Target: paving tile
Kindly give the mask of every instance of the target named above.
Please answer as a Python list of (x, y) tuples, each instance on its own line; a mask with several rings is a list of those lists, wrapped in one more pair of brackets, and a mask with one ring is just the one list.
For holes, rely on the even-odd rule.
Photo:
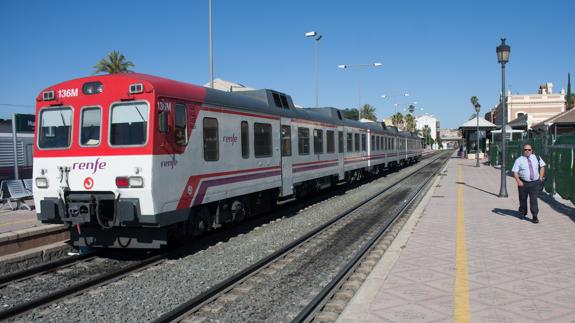
[(453, 277), (450, 275), (445, 273), (441, 273), (430, 269), (424, 268), (419, 268), (414, 270), (404, 271), (395, 275), (417, 282), (424, 282), (422, 283)]
[(508, 323), (521, 322), (521, 323), (525, 322), (525, 318), (517, 318), (516, 314), (494, 307), (475, 313), (471, 313), (471, 322), (492, 323)]
[(414, 284), (402, 285), (394, 288), (390, 288), (385, 291), (389, 292), (389, 293), (400, 297), (406, 299), (416, 302), (425, 300), (437, 297), (445, 296), (447, 294), (445, 292), (435, 288), (419, 283), (412, 283)]
[(444, 318), (442, 314), (417, 304), (408, 304), (385, 309), (374, 310), (373, 313), (374, 322), (384, 321), (397, 322), (428, 322), (438, 320)]
[(575, 289), (563, 289), (557, 290), (552, 292), (545, 295), (536, 296), (536, 300), (541, 300), (552, 303), (556, 304), (575, 310)]
[(523, 299), (521, 301), (505, 305), (505, 309), (529, 320), (534, 321), (545, 321), (552, 318), (566, 315), (570, 313), (572, 309), (567, 308), (551, 303), (545, 302), (540, 300), (528, 299)]
[(522, 296), (515, 293), (504, 290), (494, 287), (486, 287), (479, 289), (475, 290), (471, 290), (469, 293), (470, 303), (476, 302), (476, 301), (486, 305), (495, 306), (500, 306), (508, 304), (526, 298), (525, 296)]

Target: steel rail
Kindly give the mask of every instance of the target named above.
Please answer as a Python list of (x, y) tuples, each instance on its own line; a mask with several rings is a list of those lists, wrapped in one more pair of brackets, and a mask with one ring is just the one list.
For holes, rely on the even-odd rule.
[[(158, 323), (177, 321), (187, 315), (187, 313), (194, 312), (205, 304), (216, 298), (221, 294), (229, 290), (257, 272), (289, 252), (298, 246), (309, 240), (332, 225), (356, 210), (368, 203), (373, 199), (381, 195), (406, 180), (415, 173), (421, 171), (424, 167), (400, 179), (396, 182), (382, 190), (373, 194), (363, 201), (358, 203), (332, 219), (316, 228), (273, 253), (250, 266), (217, 284), (193, 298), (154, 320), (151, 322)], [(430, 161), (430, 164), (442, 156), (441, 154)]]
[[(412, 192), (407, 201), (403, 204), (401, 208), (396, 211), (391, 220), (386, 223), (374, 237), (372, 237), (338, 273), (314, 298), (291, 322), (309, 322), (313, 320), (315, 314), (345, 281), (345, 279), (351, 275), (360, 262), (365, 256), (376, 244), (384, 235), (388, 230), (414, 202), (419, 196), (419, 195), (427, 185), (439, 172), (448, 160), (448, 159), (421, 184), (416, 191)], [(435, 161), (442, 156), (439, 156)]]

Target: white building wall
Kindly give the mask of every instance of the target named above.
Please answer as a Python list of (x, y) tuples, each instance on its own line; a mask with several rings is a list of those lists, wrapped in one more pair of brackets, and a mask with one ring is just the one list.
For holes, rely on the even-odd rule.
[[(431, 137), (435, 140), (437, 136), (437, 123), (438, 119), (433, 117), (429, 115), (424, 115), (416, 118), (416, 128), (417, 130), (421, 130), (427, 125), (431, 130)], [(433, 149), (437, 149), (437, 144), (433, 144)]]

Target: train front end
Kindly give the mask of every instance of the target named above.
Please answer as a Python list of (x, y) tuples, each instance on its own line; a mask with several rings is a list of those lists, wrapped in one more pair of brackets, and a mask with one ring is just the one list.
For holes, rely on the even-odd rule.
[(69, 81), (44, 89), (37, 98), (35, 140), (33, 171), (35, 208), (39, 219), (44, 223), (56, 223), (69, 225), (72, 240), (75, 246), (149, 248), (160, 248), (167, 240), (165, 230), (158, 229), (158, 224), (153, 217), (146, 218), (144, 214), (155, 215), (152, 191), (152, 167), (154, 120), (154, 93), (152, 84), (127, 75), (125, 76), (97, 76)]

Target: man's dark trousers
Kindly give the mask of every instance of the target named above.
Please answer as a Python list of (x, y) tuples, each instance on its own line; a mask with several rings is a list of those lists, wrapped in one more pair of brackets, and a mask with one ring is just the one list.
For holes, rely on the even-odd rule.
[(518, 188), (519, 194), (520, 205), (520, 209), (523, 213), (527, 213), (527, 198), (529, 195), (530, 204), (530, 208), (531, 214), (535, 217), (537, 217), (539, 211), (538, 206), (538, 197), (540, 190), (540, 185), (542, 185), (541, 181), (536, 180), (529, 182), (523, 181), (523, 186)]

